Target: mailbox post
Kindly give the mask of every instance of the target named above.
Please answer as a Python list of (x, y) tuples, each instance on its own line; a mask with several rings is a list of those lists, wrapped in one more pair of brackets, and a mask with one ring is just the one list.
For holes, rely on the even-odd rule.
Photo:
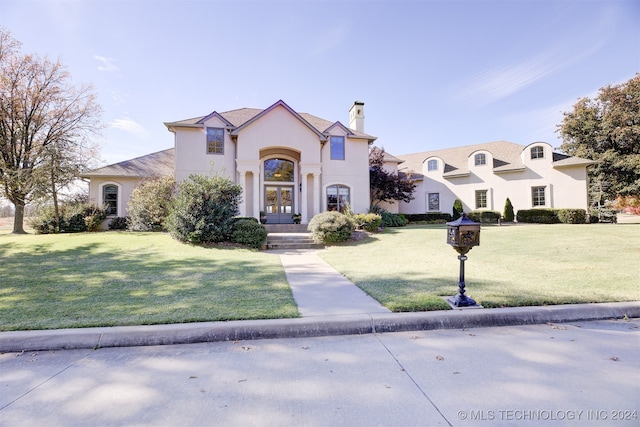
[(480, 244), (480, 224), (470, 220), (464, 212), (461, 217), (455, 221), (447, 223), (447, 243), (451, 245), (459, 254), (458, 258), (460, 261), (460, 271), (458, 287), (459, 293), (455, 296), (448, 299), (448, 302), (457, 307), (469, 307), (478, 305), (474, 300), (465, 295), (464, 268), (464, 262), (467, 258), (466, 255), (471, 248)]

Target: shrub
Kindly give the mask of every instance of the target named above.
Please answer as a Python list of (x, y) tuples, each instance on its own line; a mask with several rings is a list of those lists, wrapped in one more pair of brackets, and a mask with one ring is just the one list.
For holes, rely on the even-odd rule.
[(313, 239), (317, 243), (331, 243), (345, 241), (351, 238), (354, 227), (353, 222), (344, 214), (334, 211), (327, 211), (314, 216), (308, 224), (308, 229), (312, 234)]
[(373, 213), (368, 213), (366, 214), (357, 214), (353, 215), (352, 220), (356, 229), (362, 229), (369, 232), (374, 232), (378, 231), (382, 223), (382, 219), (381, 215)]
[(382, 221), (382, 225), (385, 227), (400, 227), (405, 226), (408, 222), (406, 218), (403, 214), (395, 214), (384, 211), (381, 213)]
[(128, 204), (129, 220), (128, 228), (133, 231), (161, 231), (167, 229), (165, 224), (169, 211), (169, 207), (174, 196), (176, 184), (173, 178), (165, 176), (144, 180), (132, 191), (130, 200)]
[(237, 243), (255, 248), (259, 248), (266, 242), (267, 236), (266, 228), (262, 225), (254, 218), (249, 219), (247, 218), (236, 219), (233, 225), (233, 230), (231, 238), (231, 241)]
[(73, 203), (67, 204), (62, 203), (59, 207), (59, 228), (56, 229), (55, 213), (53, 206), (49, 205), (38, 207), (35, 212), (29, 223), (38, 234), (61, 233), (70, 233), (90, 231), (95, 231), (99, 230), (102, 223), (106, 218), (106, 210), (102, 208), (84, 203), (80, 204)]
[(419, 222), (442, 223), (452, 221), (452, 215), (448, 213), (429, 212), (422, 214), (404, 214), (404, 215), (408, 222)]
[(556, 209), (530, 209), (526, 210), (518, 210), (516, 216), (518, 222), (527, 223), (541, 223), (546, 224), (559, 223), (559, 221)]
[(172, 237), (180, 241), (196, 244), (203, 243), (219, 242), (229, 240), (233, 231), (234, 216), (238, 214), (238, 206), (243, 188), (228, 179), (220, 176), (209, 177), (202, 175), (190, 175), (188, 179), (180, 183), (177, 194), (170, 206), (169, 213), (166, 223), (167, 228)]
[(462, 202), (459, 198), (454, 201), (453, 209), (453, 213), (452, 218), (454, 221), (460, 218), (461, 217), (464, 210)]
[(478, 211), (472, 211), (467, 214), (468, 218), (475, 222), (484, 223), (492, 223), (497, 224), (501, 216), (500, 212), (496, 211), (484, 210)]
[(509, 198), (507, 198), (505, 202), (503, 217), (506, 222), (513, 222), (515, 218), (514, 209), (512, 204)]
[(126, 217), (115, 217), (109, 222), (108, 227), (109, 230), (126, 230), (128, 227), (128, 218)]
[(558, 209), (558, 218), (560, 222), (567, 224), (584, 224), (586, 221), (586, 209)]
[(594, 208), (590, 209), (588, 220), (589, 223), (598, 223), (599, 221), (599, 210)]

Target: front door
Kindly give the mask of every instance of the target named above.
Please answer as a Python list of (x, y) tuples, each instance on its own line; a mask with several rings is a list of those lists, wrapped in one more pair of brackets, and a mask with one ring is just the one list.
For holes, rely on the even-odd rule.
[(267, 224), (289, 224), (293, 223), (292, 215), (293, 213), (294, 198), (293, 186), (265, 186), (265, 210), (267, 217)]

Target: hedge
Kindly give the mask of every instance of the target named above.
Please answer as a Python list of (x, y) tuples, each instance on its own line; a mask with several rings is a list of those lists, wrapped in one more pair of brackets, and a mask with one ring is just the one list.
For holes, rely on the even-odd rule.
[(492, 223), (497, 224), (501, 217), (501, 213), (497, 211), (485, 210), (479, 210), (475, 211), (468, 212), (467, 217), (473, 221), (481, 223)]
[(576, 209), (566, 208), (564, 209), (537, 209), (519, 210), (517, 213), (517, 221), (525, 223), (534, 223), (551, 224), (555, 223), (578, 224), (585, 224), (587, 217), (585, 209)]
[(436, 213), (411, 214), (404, 214), (406, 219), (410, 222), (417, 222), (421, 221), (430, 222), (447, 222), (452, 221), (452, 215), (448, 213), (439, 213), (441, 212)]

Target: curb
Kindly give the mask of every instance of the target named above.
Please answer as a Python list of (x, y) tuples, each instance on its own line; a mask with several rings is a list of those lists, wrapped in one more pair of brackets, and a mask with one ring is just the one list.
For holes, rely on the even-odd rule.
[(0, 332), (0, 352), (37, 351), (163, 345), (280, 338), (296, 338), (444, 329), (460, 329), (484, 327), (507, 326), (630, 318), (640, 318), (640, 301), (632, 302), (585, 304), (465, 310), (461, 309), (414, 313), (393, 313), (326, 316), (286, 319), (208, 322), (162, 325), (105, 327), (93, 328)]

